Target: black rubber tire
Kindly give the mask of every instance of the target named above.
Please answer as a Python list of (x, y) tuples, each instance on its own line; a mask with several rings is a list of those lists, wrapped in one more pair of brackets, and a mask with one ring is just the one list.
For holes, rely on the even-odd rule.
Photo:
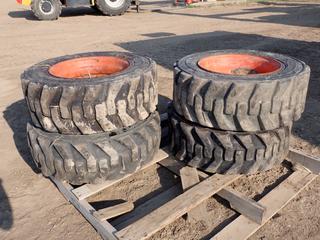
[(187, 163), (189, 165), (200, 169), (210, 173), (231, 174), (250, 174), (270, 169), (275, 165), (280, 164), (284, 159), (288, 153), (289, 149), (289, 145), (290, 127), (284, 127), (273, 130), (256, 132), (237, 132), (216, 130), (204, 127), (185, 121), (175, 113), (171, 113), (172, 138), (171, 147), (176, 158)]
[(113, 16), (122, 15), (128, 10), (131, 5), (131, 0), (125, 0), (121, 6), (117, 8), (111, 6), (107, 4), (105, 0), (96, 0), (95, 2), (97, 6), (97, 7), (104, 15)]
[(53, 176), (58, 179), (67, 181), (73, 184), (77, 185), (85, 183), (98, 183), (105, 180), (118, 179), (122, 177), (126, 174), (135, 172), (144, 165), (152, 160), (159, 147), (161, 137), (160, 118), (158, 113), (154, 111), (149, 118), (124, 132), (111, 136), (106, 133), (87, 135), (64, 135), (53, 133), (48, 133), (28, 123), (27, 132), (29, 145), (34, 161), (41, 170), (44, 176)]
[(40, 20), (57, 20), (61, 14), (62, 10), (62, 4), (60, 0), (46, 0), (50, 2), (51, 2), (53, 9), (51, 13), (47, 14), (41, 10), (41, 5), (40, 7), (41, 0), (32, 0), (31, 5), (31, 9), (35, 16)]
[[(286, 56), (278, 54), (247, 50), (220, 50), (193, 54), (183, 58), (174, 65), (174, 106), (177, 112), (186, 119), (204, 126), (223, 130), (238, 131), (251, 131), (270, 130), (285, 126), (291, 125), (293, 120), (298, 120), (304, 110), (310, 74), (310, 68), (302, 61)], [(229, 53), (242, 53), (270, 57), (275, 59), (281, 63), (282, 67), (279, 71), (268, 75), (262, 74), (257, 74), (244, 76), (213, 73), (202, 69), (198, 65), (198, 61), (203, 58), (208, 56)]]
[(99, 7), (98, 9), (97, 5), (93, 5), (89, 7), (92, 7), (90, 8), (96, 11), (99, 11), (100, 13)]
[[(138, 122), (147, 118), (149, 114), (155, 111), (158, 100), (158, 96), (156, 70), (156, 63), (149, 58), (128, 53), (112, 52), (97, 52), (95, 53), (86, 53), (60, 57), (48, 60), (35, 65), (26, 70), (21, 76), (23, 92), (27, 102), (34, 125), (49, 132), (58, 132), (64, 134), (90, 134), (102, 132), (111, 132), (123, 128), (129, 127)], [(130, 66), (121, 72), (106, 76), (93, 78), (71, 79), (58, 78), (51, 75), (47, 70), (53, 65), (59, 62), (80, 57), (88, 57), (90, 56), (115, 56), (124, 58), (129, 62)]]

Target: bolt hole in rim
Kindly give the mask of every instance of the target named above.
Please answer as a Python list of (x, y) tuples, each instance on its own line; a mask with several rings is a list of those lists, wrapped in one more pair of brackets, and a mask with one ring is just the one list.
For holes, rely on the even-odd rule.
[(199, 67), (206, 71), (214, 73), (224, 74), (231, 75), (260, 75), (265, 74), (263, 75), (271, 74), (277, 72), (281, 69), (281, 63), (275, 59), (271, 57), (254, 55), (250, 54), (223, 54), (219, 55), (214, 55), (202, 58), (198, 62)]
[(124, 70), (129, 67), (129, 62), (123, 58), (111, 56), (94, 56), (90, 57), (82, 57), (63, 61), (53, 65), (49, 69), (49, 73), (54, 76), (60, 78), (70, 79), (75, 78), (81, 79), (86, 78), (94, 78), (101, 77), (118, 73)]

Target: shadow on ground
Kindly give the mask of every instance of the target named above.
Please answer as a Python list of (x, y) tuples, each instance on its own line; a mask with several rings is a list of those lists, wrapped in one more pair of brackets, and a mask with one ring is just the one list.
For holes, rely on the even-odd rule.
[(172, 71), (172, 66), (175, 61), (186, 55), (197, 52), (219, 49), (252, 49), (280, 53), (289, 55), (305, 61), (311, 67), (312, 71), (309, 86), (308, 97), (305, 111), (301, 119), (295, 123), (293, 133), (315, 145), (320, 145), (320, 116), (320, 107), (319, 103), (320, 95), (320, 86), (319, 82), (320, 72), (320, 44), (317, 42), (310, 42), (268, 37), (255, 34), (246, 34), (220, 31), (196, 34), (166, 37), (130, 42), (117, 43), (117, 45), (131, 52), (152, 57), (158, 64)]
[(14, 103), (7, 107), (3, 114), (4, 119), (5, 119), (12, 130), (14, 134), (13, 136), (16, 147), (19, 153), (24, 160), (35, 173), (41, 173), (33, 161), (28, 145), (26, 131), (27, 122), (31, 121), (25, 100), (22, 99)]
[[(250, 22), (259, 23), (270, 23), (290, 25), (295, 26), (316, 27), (320, 27), (320, 23), (318, 20), (320, 17), (320, 4), (294, 3), (284, 2), (280, 3), (270, 2), (261, 2), (260, 4), (265, 7), (251, 8), (241, 10), (243, 11), (225, 13), (219, 14), (212, 14), (206, 15), (189, 13), (185, 13), (166, 11), (157, 11), (158, 13), (171, 15), (177, 15), (195, 17), (208, 18), (225, 20), (236, 21)], [(314, 18), (309, 17), (301, 20), (302, 13), (303, 11), (303, 15), (314, 16)], [(256, 14), (264, 15), (263, 16), (253, 17)]]
[(0, 178), (0, 229), (7, 230), (8, 230), (12, 227), (13, 223), (12, 209), (10, 204), (9, 199), (2, 184), (2, 180)]

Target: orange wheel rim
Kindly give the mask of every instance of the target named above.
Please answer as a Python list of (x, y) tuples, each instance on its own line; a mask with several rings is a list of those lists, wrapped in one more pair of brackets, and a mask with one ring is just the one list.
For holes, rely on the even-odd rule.
[(124, 70), (129, 67), (129, 62), (122, 58), (111, 56), (94, 56), (90, 57), (82, 57), (63, 61), (53, 65), (49, 69), (49, 73), (54, 76), (60, 78), (72, 79), (73, 78), (95, 78), (113, 74), (118, 73)]
[(205, 70), (210, 72), (223, 74), (234, 75), (241, 75), (264, 74), (269, 74), (274, 73), (280, 70), (281, 66), (280, 62), (270, 57), (260, 56), (248, 54), (222, 54), (218, 55), (210, 56), (200, 59), (198, 63), (199, 67)]

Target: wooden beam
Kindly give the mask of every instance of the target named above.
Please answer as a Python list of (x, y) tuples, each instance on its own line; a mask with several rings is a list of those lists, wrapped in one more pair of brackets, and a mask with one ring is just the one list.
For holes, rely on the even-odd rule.
[(255, 223), (261, 224), (263, 220), (264, 215), (266, 208), (260, 204), (235, 190), (230, 187), (226, 187), (217, 193), (219, 196), (227, 200), (230, 204), (231, 208), (245, 216), (251, 220), (257, 222)]
[[(181, 181), (183, 190), (186, 191), (194, 186), (200, 182), (198, 171), (194, 168), (188, 167), (190, 166), (184, 166), (180, 171)], [(188, 220), (195, 222), (202, 220), (205, 220), (206, 218), (207, 213), (206, 206), (204, 203), (202, 203), (196, 207), (188, 212)]]
[[(103, 190), (104, 189), (133, 175), (134, 173), (123, 176), (122, 178), (114, 180), (108, 180), (100, 184), (86, 184), (72, 190), (73, 194), (80, 200), (84, 199), (90, 196)], [(167, 153), (161, 149), (156, 153), (152, 161), (141, 167), (140, 171), (149, 167), (167, 157), (168, 157), (168, 153)]]
[(290, 150), (287, 158), (294, 163), (298, 163), (302, 165), (313, 173), (316, 174), (320, 174), (320, 158), (316, 158), (308, 155), (298, 150), (293, 149), (291, 148)]
[(93, 213), (94, 216), (102, 221), (110, 219), (126, 213), (132, 211), (134, 208), (134, 204), (131, 202), (125, 202), (99, 210)]
[(51, 181), (56, 185), (60, 192), (66, 199), (68, 201), (84, 216), (97, 231), (101, 236), (104, 240), (117, 240), (117, 239), (114, 234), (117, 231), (109, 222), (105, 221), (101, 222), (101, 221), (92, 215), (95, 211), (95, 209), (85, 200), (83, 200), (79, 201), (72, 192), (73, 188), (71, 185), (62, 183), (62, 182), (52, 177), (50, 177)]
[(239, 175), (221, 175), (217, 174), (213, 176), (206, 179), (182, 194), (137, 221), (114, 234), (120, 239), (124, 239), (128, 240), (137, 239), (145, 239), (149, 237), (156, 232), (172, 222), (186, 213), (220, 190), (227, 185), (231, 183), (240, 177)]
[[(256, 223), (261, 223), (264, 214), (265, 208), (253, 200), (236, 191), (231, 188), (226, 188), (226, 189), (219, 191), (217, 195), (229, 201), (231, 208), (247, 217), (252, 220), (258, 222)], [(173, 157), (168, 157), (157, 164), (165, 167), (176, 175), (180, 176), (180, 170), (185, 168), (185, 164), (172, 158)], [(205, 179), (209, 177), (209, 175), (201, 171), (197, 171), (201, 179)]]
[(145, 202), (137, 207), (131, 212), (122, 216), (121, 216), (113, 221), (112, 220), (112, 225), (116, 227), (119, 230), (124, 228), (125, 227), (141, 218), (157, 208), (166, 203), (177, 196), (182, 193), (182, 189), (181, 188), (180, 183), (178, 183), (154, 197)]
[(265, 217), (261, 224), (256, 223), (241, 215), (228, 225), (212, 238), (212, 240), (243, 240), (247, 239), (259, 229), (279, 211), (291, 200), (296, 196), (317, 177), (317, 175), (300, 170), (293, 173), (285, 180), (279, 185), (275, 188), (258, 202), (266, 207)]

